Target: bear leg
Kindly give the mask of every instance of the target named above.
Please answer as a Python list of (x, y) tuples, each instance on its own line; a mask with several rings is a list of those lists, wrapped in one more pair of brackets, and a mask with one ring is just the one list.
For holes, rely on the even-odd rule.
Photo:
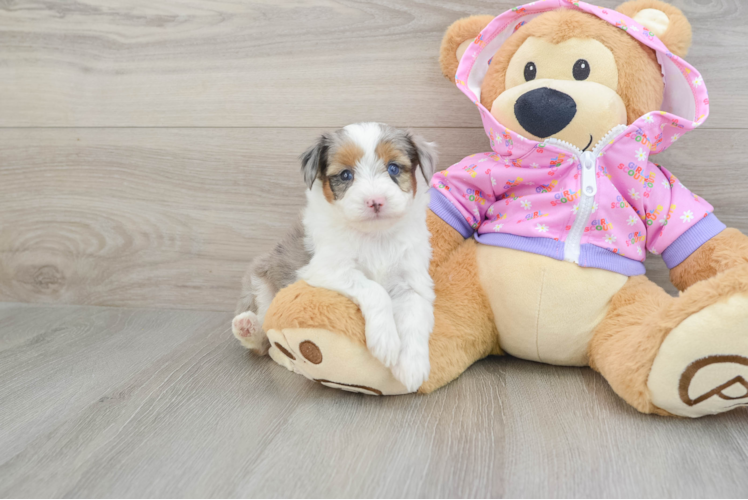
[(476, 257), (477, 243), (472, 239), (466, 240), (443, 261), (437, 269), (431, 269), (435, 287), (436, 299), (434, 304), (435, 326), (429, 341), (431, 371), (428, 379), (418, 391), (422, 393), (429, 393), (445, 385), (455, 379), (476, 361), (490, 355), (502, 355), (499, 347), (498, 334), (488, 298), (481, 284)]
[(589, 347), (590, 365), (607, 379), (614, 391), (640, 412), (691, 417), (720, 413), (748, 403), (748, 266), (739, 266), (692, 285), (677, 298), (668, 296), (661, 288), (642, 276), (632, 278), (612, 300), (609, 312), (596, 330)]
[(733, 268), (692, 285), (676, 299), (664, 318), (668, 327), (673, 326), (660, 347), (648, 378), (648, 385), (654, 405), (676, 415), (687, 417), (697, 417), (725, 412), (738, 407), (748, 405), (748, 265)]
[(637, 276), (629, 279), (622, 289), (612, 298), (609, 310), (603, 320), (596, 329), (590, 342), (588, 352), (591, 367), (605, 377), (615, 392), (627, 402), (643, 413), (669, 414), (653, 405), (647, 385), (647, 381), (651, 368), (660, 346), (668, 332), (661, 329), (658, 321), (674, 299), (661, 288), (644, 276)]
[(344, 296), (326, 289), (312, 287), (301, 280), (281, 290), (272, 302), (263, 326), (267, 333), (270, 346), (268, 353), (274, 361), (292, 371), (329, 387), (372, 395), (391, 395), (408, 393), (405, 386), (395, 379), (390, 370), (378, 361), (367, 349), (364, 331), (364, 320), (358, 307)]
[[(267, 333), (270, 345), (269, 355), (279, 364), (310, 379), (335, 388), (368, 394), (385, 395), (403, 394), (408, 392), (386, 367), (373, 357), (366, 347), (363, 317), (355, 304), (338, 293), (310, 286), (304, 282), (298, 282), (279, 291), (267, 313), (263, 327)], [(492, 313), (479, 279), (475, 257), (476, 245), (475, 240), (465, 240), (436, 268), (432, 268), (436, 294), (434, 307), (435, 325), (429, 341), (431, 369), (428, 380), (418, 389), (419, 393), (429, 393), (452, 381), (476, 361), (491, 354), (499, 354), (498, 335)]]

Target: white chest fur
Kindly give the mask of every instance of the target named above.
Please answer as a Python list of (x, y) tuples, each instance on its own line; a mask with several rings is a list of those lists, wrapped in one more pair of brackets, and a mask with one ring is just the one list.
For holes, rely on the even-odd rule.
[(364, 274), (367, 278), (377, 282), (390, 292), (413, 271), (427, 269), (430, 261), (431, 251), (429, 240), (430, 235), (426, 226), (426, 212), (429, 200), (429, 193), (416, 193), (413, 205), (406, 215), (392, 226), (365, 231), (350, 226), (331, 209), (320, 188), (316, 187), (309, 191), (308, 199), (309, 203), (304, 213), (305, 241), (308, 251), (320, 261), (324, 261), (331, 271), (340, 267), (353, 266)]
[(321, 190), (312, 188), (309, 195), (309, 202), (303, 218), (307, 248), (312, 255), (310, 263), (298, 271), (298, 277), (313, 286), (330, 289), (346, 296), (358, 305), (364, 317), (367, 348), (385, 366), (391, 368), (395, 377), (403, 383), (409, 392), (415, 391), (428, 377), (430, 371), (429, 350), (429, 337), (434, 326), (433, 305), (434, 299), (433, 282), (429, 274), (431, 250), (426, 222), (428, 193), (417, 194), (409, 210), (395, 221), (386, 221), (360, 228), (347, 222), (323, 197)]

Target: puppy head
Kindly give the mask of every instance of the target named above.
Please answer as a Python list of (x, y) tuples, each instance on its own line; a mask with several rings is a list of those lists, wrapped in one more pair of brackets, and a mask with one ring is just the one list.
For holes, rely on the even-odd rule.
[(342, 219), (362, 230), (368, 231), (393, 225), (407, 214), (417, 192), (417, 169), (421, 171), (427, 182), (435, 169), (436, 155), (434, 144), (408, 132), (377, 123), (360, 123), (347, 126), (333, 133), (325, 133), (301, 156), (302, 170), (306, 183), (311, 190), (315, 182), (321, 183), (321, 193)]

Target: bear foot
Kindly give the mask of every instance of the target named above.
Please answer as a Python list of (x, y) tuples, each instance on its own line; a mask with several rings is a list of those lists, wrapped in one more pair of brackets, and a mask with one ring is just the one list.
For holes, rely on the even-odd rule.
[(371, 395), (397, 395), (411, 392), (393, 376), (392, 372), (371, 354), (365, 345), (355, 342), (348, 337), (318, 328), (290, 328), (286, 329), (270, 329), (267, 333), (270, 346), (269, 353), (272, 359), (289, 370), (328, 387)]
[(648, 385), (654, 405), (672, 414), (685, 417), (697, 417), (724, 412), (748, 404), (748, 294), (738, 294), (711, 305), (684, 320), (668, 334), (661, 346), (653, 364), (648, 380)]

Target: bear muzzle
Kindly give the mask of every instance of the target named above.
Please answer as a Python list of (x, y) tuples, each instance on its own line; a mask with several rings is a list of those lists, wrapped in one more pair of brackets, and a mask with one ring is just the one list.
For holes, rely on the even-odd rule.
[(540, 138), (547, 138), (561, 131), (569, 125), (577, 113), (577, 105), (573, 98), (567, 94), (547, 87), (543, 87), (529, 91), (517, 99), (514, 108), (515, 115), (520, 125), (529, 133)]

